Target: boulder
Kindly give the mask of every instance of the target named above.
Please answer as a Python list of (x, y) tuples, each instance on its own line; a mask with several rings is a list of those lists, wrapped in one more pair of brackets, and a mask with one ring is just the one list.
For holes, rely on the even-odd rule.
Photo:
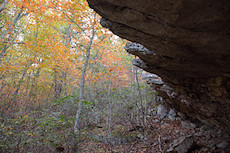
[(196, 127), (196, 125), (188, 121), (181, 121), (181, 126), (185, 128), (191, 129), (195, 129)]

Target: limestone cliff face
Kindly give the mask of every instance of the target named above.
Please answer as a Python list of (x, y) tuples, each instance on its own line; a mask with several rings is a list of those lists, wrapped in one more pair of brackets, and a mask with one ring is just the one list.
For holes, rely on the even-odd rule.
[(162, 86), (157, 89), (163, 97), (167, 99), (170, 104), (188, 115), (219, 126), (226, 129), (230, 129), (230, 0), (135, 0), (88, 0), (89, 6), (91, 7), (103, 17), (101, 23), (104, 27), (108, 28), (114, 33), (133, 42), (137, 42), (145, 46), (147, 50), (141, 51), (134, 51), (131, 53), (139, 56), (139, 60), (134, 61), (135, 65), (149, 72), (154, 73), (161, 77), (167, 87)]

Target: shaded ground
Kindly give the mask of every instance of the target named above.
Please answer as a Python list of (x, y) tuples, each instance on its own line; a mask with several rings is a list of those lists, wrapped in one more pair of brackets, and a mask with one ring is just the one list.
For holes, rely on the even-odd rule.
[[(182, 136), (193, 135), (194, 141), (194, 145), (190, 152), (197, 153), (203, 153), (207, 152), (214, 153), (219, 153), (219, 152), (223, 153), (227, 152), (222, 149), (216, 147), (214, 144), (221, 142), (228, 139), (229, 137), (224, 138), (218, 131), (213, 130), (200, 132), (200, 128), (192, 129), (185, 128), (181, 127), (180, 121), (171, 121), (166, 119), (158, 123), (154, 122), (155, 118), (151, 118), (149, 124), (146, 128), (144, 132), (138, 131), (129, 131), (134, 128), (130, 125), (122, 125), (116, 126), (116, 131), (120, 131), (121, 136), (126, 136), (127, 137), (131, 135), (133, 136), (137, 136), (137, 138), (131, 142), (121, 145), (114, 145), (107, 144), (100, 142), (98, 142), (90, 138), (86, 139), (78, 145), (80, 152), (111, 152), (116, 153), (114, 152), (135, 153), (144, 153), (167, 152), (167, 149), (169, 149), (169, 144), (173, 142), (173, 140), (177, 139)], [(102, 129), (91, 129), (86, 132), (97, 135), (103, 135), (105, 131), (102, 127)], [(140, 138), (143, 133), (146, 137), (146, 139)]]
[(141, 128), (135, 128), (129, 123), (128, 118), (119, 119), (119, 123), (116, 123), (112, 130), (112, 138), (131, 138), (127, 143), (123, 143), (120, 145), (113, 145), (103, 142), (95, 138), (95, 136), (102, 136), (102, 141), (107, 138), (108, 130), (104, 120), (100, 125), (89, 125), (82, 130), (82, 135), (78, 140), (79, 143), (73, 147), (71, 144), (76, 141), (71, 133), (73, 125), (70, 120), (61, 120), (58, 118), (52, 118), (48, 120), (45, 117), (42, 122), (38, 125), (39, 120), (32, 117), (24, 116), (22, 119), (14, 121), (15, 126), (8, 126), (4, 124), (0, 126), (2, 130), (1, 136), (2, 137), (1, 142), (0, 152), (32, 152), (36, 153), (45, 152), (71, 152), (72, 148), (76, 147), (77, 149), (73, 152), (92, 153), (102, 153), (106, 152), (117, 153), (115, 152), (124, 153), (151, 153), (166, 152), (172, 142), (182, 136), (193, 135), (194, 145), (190, 152), (195, 153), (204, 153), (208, 152), (213, 153), (225, 153), (230, 152), (217, 147), (221, 142), (229, 142), (229, 137), (220, 132), (218, 129), (214, 129), (210, 127), (201, 125), (194, 129), (182, 128), (180, 120), (175, 121), (171, 121), (167, 118), (161, 121), (158, 120), (157, 116), (148, 117), (147, 125), (145, 129)]

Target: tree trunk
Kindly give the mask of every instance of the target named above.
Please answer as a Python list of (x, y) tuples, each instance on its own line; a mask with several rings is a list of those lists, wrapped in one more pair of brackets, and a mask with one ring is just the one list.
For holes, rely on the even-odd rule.
[[(1, 40), (2, 38), (3, 42), (6, 40), (5, 38), (8, 32), (13, 32), (13, 29), (18, 21), (25, 16), (29, 15), (27, 14), (29, 13), (23, 13), (23, 9), (21, 9), (17, 16), (12, 23), (13, 24), (8, 25), (8, 26), (7, 30), (4, 31), (0, 37)], [(12, 37), (12, 43), (11, 43), (8, 45), (7, 46), (7, 42), (5, 42), (6, 44), (1, 48), (0, 49), (0, 63), (1, 63), (5, 54), (7, 49), (12, 45), (17, 36), (13, 39)], [(2, 6), (4, 7), (3, 5), (5, 2), (4, 3), (3, 1), (1, 8)], [(6, 2), (7, 3), (7, 0)]]
[(32, 64), (33, 63), (29, 63), (24, 70), (22, 75), (17, 86), (15, 91), (14, 92), (11, 97), (12, 97), (9, 101), (9, 102), (8, 106), (4, 109), (5, 110), (1, 112), (2, 116), (3, 119), (4, 117), (5, 112), (7, 112), (10, 107), (13, 107), (16, 101), (16, 97), (18, 93), (18, 91), (19, 91), (24, 78), (26, 75), (29, 68)]
[(108, 128), (108, 137), (111, 137), (112, 135), (112, 108), (113, 102), (111, 96), (111, 82), (110, 82), (108, 87), (108, 91), (107, 98), (108, 102), (107, 106), (108, 112), (107, 122)]
[[(80, 92), (79, 99), (78, 108), (75, 119), (74, 132), (74, 133), (78, 135), (80, 134), (79, 130), (80, 118), (82, 110), (82, 104), (84, 100), (84, 96), (85, 84), (85, 78), (86, 72), (90, 57), (91, 46), (92, 46), (93, 41), (95, 33), (94, 25), (93, 24), (92, 34), (90, 38), (90, 40), (87, 47), (86, 52), (85, 62), (84, 65), (81, 78), (80, 83)], [(94, 19), (96, 16), (96, 12), (94, 15)]]

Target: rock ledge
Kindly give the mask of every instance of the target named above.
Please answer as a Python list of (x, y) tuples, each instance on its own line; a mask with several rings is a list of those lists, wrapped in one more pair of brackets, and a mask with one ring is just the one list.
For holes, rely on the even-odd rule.
[(140, 59), (133, 61), (133, 64), (151, 73), (154, 73), (161, 77), (165, 85), (158, 85), (158, 91), (162, 97), (168, 99), (169, 103), (174, 107), (187, 115), (218, 126), (230, 132), (230, 38), (230, 0), (215, 0), (211, 1), (207, 0), (173, 0), (102, 0), (88, 0), (89, 6), (91, 7), (103, 17), (101, 23), (104, 27), (109, 28), (112, 32), (121, 37), (141, 44), (126, 44), (126, 50), (131, 53), (140, 57)]

